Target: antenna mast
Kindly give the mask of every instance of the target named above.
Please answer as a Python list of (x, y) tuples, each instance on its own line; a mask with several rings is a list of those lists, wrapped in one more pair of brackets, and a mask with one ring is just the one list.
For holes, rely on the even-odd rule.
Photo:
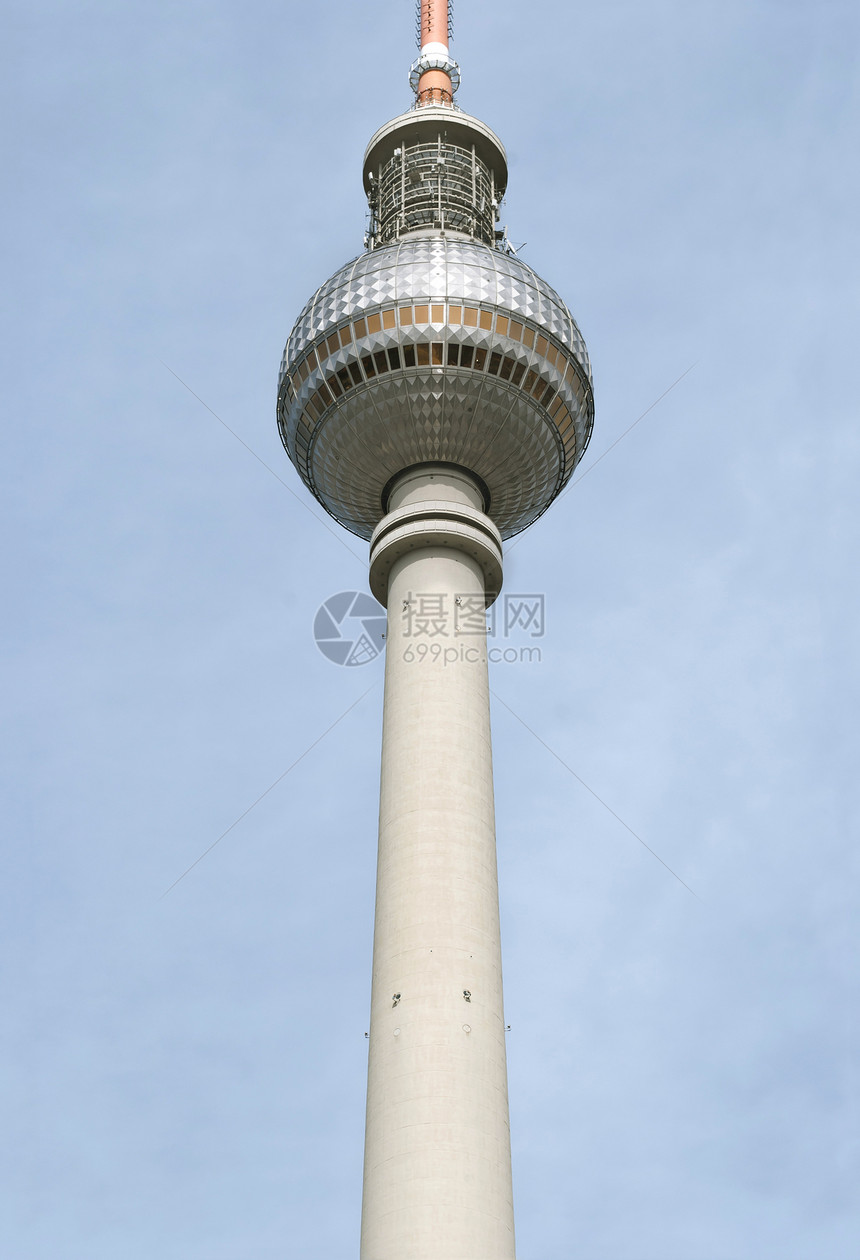
[(410, 73), (410, 84), (416, 94), (416, 106), (441, 105), (454, 106), (453, 98), (459, 86), (460, 77), (458, 64), (450, 56), (448, 43), (452, 32), (452, 0), (417, 0), (417, 31), (420, 56), (412, 65)]

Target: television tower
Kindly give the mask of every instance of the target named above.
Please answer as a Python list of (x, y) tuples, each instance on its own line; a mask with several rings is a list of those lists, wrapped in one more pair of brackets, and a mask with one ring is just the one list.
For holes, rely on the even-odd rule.
[(565, 488), (590, 439), (594, 411), (589, 360), (580, 331), (560, 296), (517, 257), (498, 223), (508, 175), (505, 148), (491, 129), (454, 104), (461, 74), (449, 51), (450, 5), (446, 0), (419, 0), (419, 55), (410, 69), (414, 105), (375, 132), (364, 155), (363, 177), (370, 213), (364, 252), (337, 271), (309, 300), (289, 336), (281, 367), (277, 412), (281, 439), (305, 486), (337, 521), (370, 543), (370, 588), (387, 610), (379, 843), (370, 1028), (361, 1260), (512, 1260), (515, 1254), (492, 771), (485, 611), (502, 587), (502, 541), (529, 526)]

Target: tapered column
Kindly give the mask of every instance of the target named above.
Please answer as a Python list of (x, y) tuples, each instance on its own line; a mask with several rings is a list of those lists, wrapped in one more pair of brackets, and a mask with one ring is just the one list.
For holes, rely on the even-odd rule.
[(388, 609), (377, 892), (374, 947), (361, 1260), (512, 1260), (514, 1253), (509, 1127), (484, 608), (501, 584), (501, 538), (486, 514), (479, 484), (461, 471), (425, 465), (397, 481), (371, 547), (371, 586)]

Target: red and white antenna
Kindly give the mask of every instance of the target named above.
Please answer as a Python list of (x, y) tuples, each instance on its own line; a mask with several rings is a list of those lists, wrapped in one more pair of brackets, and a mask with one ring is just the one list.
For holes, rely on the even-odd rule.
[(452, 29), (451, 10), (451, 0), (418, 0), (418, 37), (420, 56), (413, 64), (410, 71), (410, 86), (416, 92), (416, 106), (437, 105), (453, 106), (453, 98), (460, 84), (459, 66), (450, 56), (448, 43)]

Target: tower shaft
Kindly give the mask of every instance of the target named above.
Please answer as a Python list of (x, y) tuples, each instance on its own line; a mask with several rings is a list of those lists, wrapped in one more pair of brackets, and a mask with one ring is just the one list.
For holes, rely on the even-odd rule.
[(371, 544), (370, 587), (388, 611), (377, 887), (370, 1029), (361, 1260), (511, 1260), (515, 1258), (485, 612), (502, 587), (502, 542), (529, 526), (564, 491), (589, 442), (595, 411), (586, 343), (565, 303), (514, 251), (499, 220), (509, 170), (503, 143), (487, 125), (455, 106), (461, 71), (449, 50), (451, 0), (417, 0), (419, 54), (408, 73), (415, 104), (376, 130), (365, 152), (362, 177), (370, 214), (364, 253), (346, 263), (314, 293), (295, 322), (284, 353), (278, 388), (278, 424), (284, 447), (307, 488), (335, 519)]
[(514, 1241), (485, 616), (501, 582), (501, 539), (486, 514), (479, 483), (463, 472), (427, 464), (398, 478), (371, 548), (371, 586), (388, 608), (377, 893), (374, 945), (361, 1258), (372, 1260), (514, 1260)]

